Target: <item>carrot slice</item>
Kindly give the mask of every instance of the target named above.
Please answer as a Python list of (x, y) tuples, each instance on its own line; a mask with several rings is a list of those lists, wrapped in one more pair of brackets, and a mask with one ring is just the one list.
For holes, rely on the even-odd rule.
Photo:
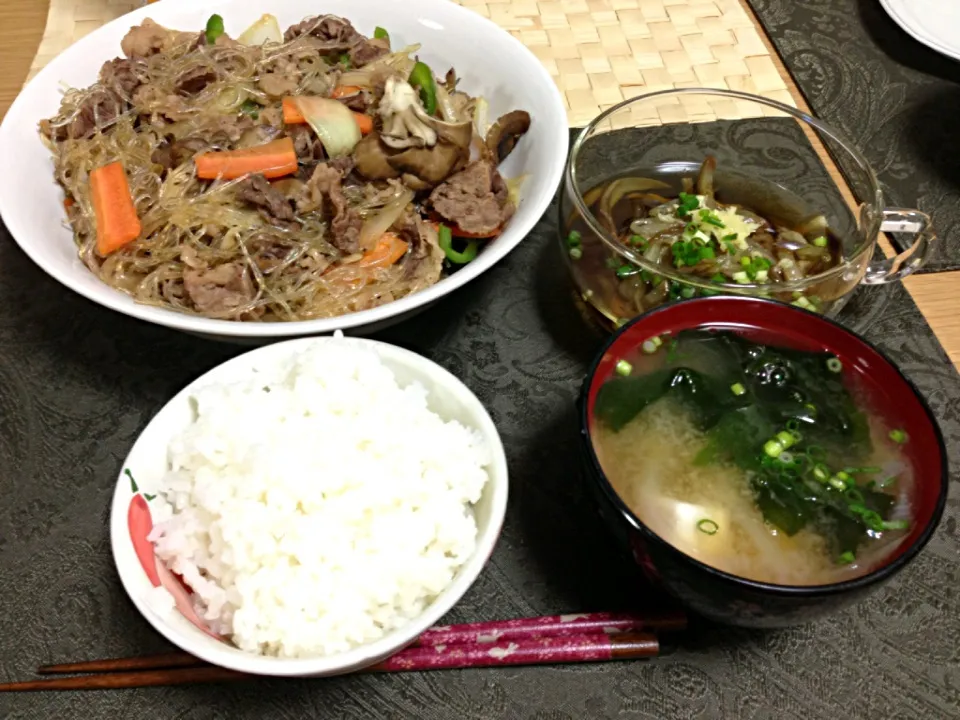
[(350, 85), (344, 86), (336, 86), (329, 97), (336, 99), (353, 95), (359, 93), (362, 88), (358, 86)]
[(406, 254), (409, 244), (393, 232), (386, 232), (380, 238), (376, 246), (365, 254), (356, 264), (361, 267), (390, 267)]
[(105, 256), (121, 248), (134, 240), (141, 234), (141, 224), (130, 191), (123, 165), (119, 162), (114, 162), (92, 170), (90, 177), (90, 187), (96, 222), (97, 234), (97, 250), (101, 256)]
[(268, 178), (277, 178), (294, 173), (298, 170), (297, 159), (292, 139), (287, 136), (262, 145), (238, 150), (203, 153), (195, 157), (197, 176), (202, 179), (235, 179), (251, 173), (259, 173)]
[[(306, 124), (307, 120), (298, 108), (295, 97), (285, 97), (282, 102), (283, 122), (288, 125)], [(374, 130), (374, 123), (373, 118), (362, 113), (354, 112), (353, 115), (363, 135), (367, 135)], [(331, 97), (338, 97), (334, 95)]]
[(291, 97), (285, 97), (282, 101), (283, 120), (285, 124), (305, 124), (306, 120), (298, 108), (295, 98)]
[(354, 112), (353, 114), (362, 134), (367, 135), (373, 131), (374, 127), (373, 118), (365, 114)]

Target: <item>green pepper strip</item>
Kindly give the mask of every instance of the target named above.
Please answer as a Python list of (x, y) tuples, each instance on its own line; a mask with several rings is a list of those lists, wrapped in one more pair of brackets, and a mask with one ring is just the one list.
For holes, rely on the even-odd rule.
[(213, 45), (217, 39), (219, 37), (224, 34), (225, 29), (223, 19), (220, 15), (214, 14), (208, 19), (205, 30), (206, 43), (209, 45)]
[(478, 253), (478, 244), (476, 240), (471, 240), (467, 245), (463, 252), (458, 252), (452, 248), (453, 235), (450, 228), (441, 224), (438, 230), (438, 243), (440, 247), (444, 252), (448, 260), (453, 263), (459, 265), (466, 264), (475, 259)]
[(419, 88), (420, 96), (427, 114), (432, 116), (436, 112), (437, 104), (437, 94), (435, 77), (431, 69), (425, 64), (419, 61), (414, 66), (409, 78), (409, 83), (416, 88)]
[(383, 28), (379, 26), (375, 28), (373, 37), (376, 39), (383, 39), (389, 41), (389, 33)]

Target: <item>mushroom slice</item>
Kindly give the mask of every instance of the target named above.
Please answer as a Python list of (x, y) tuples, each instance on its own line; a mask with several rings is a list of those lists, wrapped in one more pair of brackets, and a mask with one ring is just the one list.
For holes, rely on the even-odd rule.
[(488, 131), (485, 140), (486, 147), (490, 155), (498, 164), (504, 161), (508, 155), (512, 152), (520, 138), (529, 130), (531, 119), (528, 112), (520, 110), (515, 110), (500, 117)]

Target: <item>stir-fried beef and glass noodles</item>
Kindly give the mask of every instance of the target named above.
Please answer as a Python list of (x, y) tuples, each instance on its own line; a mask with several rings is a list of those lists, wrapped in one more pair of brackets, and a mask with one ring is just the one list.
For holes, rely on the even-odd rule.
[[(769, 295), (811, 310), (821, 310), (825, 299), (816, 295), (816, 288), (785, 292), (776, 285), (803, 281), (835, 267), (843, 261), (841, 244), (823, 215), (806, 207), (804, 201), (772, 183), (753, 178), (744, 179), (731, 172), (718, 177), (716, 159), (708, 156), (696, 176), (678, 175), (675, 169), (635, 173), (606, 180), (589, 189), (582, 197), (597, 223), (624, 248), (666, 272), (685, 278), (671, 279), (626, 260), (601, 242), (581, 215), (573, 213), (564, 232), (568, 251), (578, 283), (589, 293), (588, 300), (613, 320), (625, 320), (668, 301), (716, 293), (715, 284), (751, 286), (756, 294)], [(685, 282), (687, 278), (705, 287)]]
[(203, 32), (176, 32), (148, 20), (130, 30), (120, 45), (125, 56), (105, 63), (94, 86), (67, 91), (57, 116), (41, 122), (41, 133), (54, 155), (56, 179), (66, 191), (65, 207), (83, 262), (105, 282), (145, 303), (208, 317), (238, 320), (301, 320), (334, 316), (383, 304), (436, 283), (445, 273), (473, 260), (484, 242), (498, 235), (515, 211), (520, 178), (505, 182), (496, 168), (530, 126), (530, 115), (517, 109), (488, 126), (486, 101), (461, 92), (454, 68), (441, 77), (416, 57), (417, 46), (393, 50), (388, 32), (378, 27), (371, 39), (360, 34), (347, 20), (330, 15), (310, 18), (282, 32), (274, 16), (267, 15), (234, 40), (225, 33), (223, 20), (214, 14)]

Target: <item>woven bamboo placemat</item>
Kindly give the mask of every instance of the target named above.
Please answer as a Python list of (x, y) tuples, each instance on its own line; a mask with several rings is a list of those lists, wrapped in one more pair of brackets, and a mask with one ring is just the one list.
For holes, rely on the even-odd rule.
[[(796, 106), (787, 77), (778, 67), (778, 59), (765, 40), (762, 30), (739, 0), (452, 0), (496, 22), (530, 48), (547, 68), (565, 97), (570, 126), (583, 126), (603, 110), (627, 98), (654, 91), (686, 87), (724, 88), (760, 94)], [(143, 4), (135, 0), (51, 0), (45, 32), (30, 71), (29, 79), (64, 48), (103, 24)], [(756, 114), (756, 106), (727, 103), (718, 107), (681, 106), (675, 102), (661, 109), (661, 120), (678, 121), (745, 117)], [(623, 122), (656, 122), (656, 118), (624, 118)]]

